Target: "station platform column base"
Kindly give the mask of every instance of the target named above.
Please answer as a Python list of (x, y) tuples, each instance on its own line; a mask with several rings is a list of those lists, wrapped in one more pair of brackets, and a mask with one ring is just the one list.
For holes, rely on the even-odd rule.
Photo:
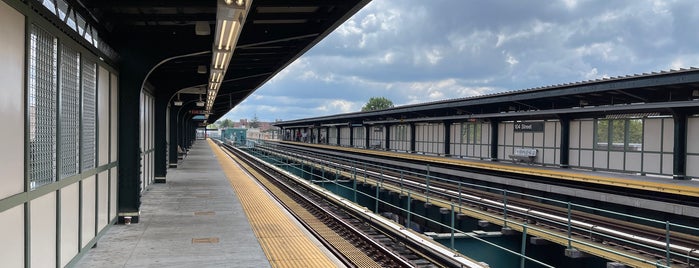
[(140, 212), (125, 212), (123, 213), (119, 213), (118, 216), (117, 224), (119, 224), (126, 225), (139, 223)]

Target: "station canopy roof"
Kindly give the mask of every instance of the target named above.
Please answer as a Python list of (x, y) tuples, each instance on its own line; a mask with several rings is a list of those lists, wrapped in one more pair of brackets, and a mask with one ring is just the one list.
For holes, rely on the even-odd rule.
[(456, 99), (400, 106), (383, 110), (342, 114), (284, 121), (275, 123), (279, 127), (298, 127), (317, 126), (397, 123), (493, 120), (501, 121), (518, 120), (535, 120), (567, 118), (638, 118), (646, 116), (672, 115), (677, 113), (692, 114), (699, 113), (699, 68), (685, 69), (638, 74), (562, 84)]
[[(185, 102), (198, 99), (208, 83), (209, 75), (198, 73), (200, 64), (210, 69), (212, 58), (212, 48), (216, 27), (217, 5), (224, 0), (125, 0), (114, 1), (93, 0), (63, 0), (84, 17), (87, 22), (97, 28), (100, 39), (112, 47), (116, 55), (112, 60), (123, 66), (153, 66), (164, 59), (189, 54), (198, 55), (176, 58), (163, 63), (150, 74), (147, 83), (157, 98), (177, 99), (175, 92), (181, 92), (179, 98)], [(253, 0), (226, 73), (212, 107), (208, 122), (213, 122), (241, 102), (255, 90), (317, 43), (369, 2), (369, 0)], [(195, 29), (197, 24), (209, 26), (210, 35), (197, 35)]]

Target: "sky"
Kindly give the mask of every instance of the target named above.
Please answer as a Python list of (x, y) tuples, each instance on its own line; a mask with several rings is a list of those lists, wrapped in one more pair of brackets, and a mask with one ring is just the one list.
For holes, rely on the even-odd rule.
[(694, 67), (699, 67), (699, 6), (695, 0), (551, 0), (483, 0), (373, 0), (314, 47), (257, 90), (224, 117), (234, 120), (257, 117), (261, 121), (289, 120), (360, 111), (362, 106), (372, 97), (387, 97), (397, 106), (473, 96), (602, 78)]

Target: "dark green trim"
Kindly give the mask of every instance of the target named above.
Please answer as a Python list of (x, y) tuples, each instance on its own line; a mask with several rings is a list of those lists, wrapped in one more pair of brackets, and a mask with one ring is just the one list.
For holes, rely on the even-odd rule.
[(25, 268), (31, 268), (31, 230), (29, 229), (31, 225), (31, 219), (30, 215), (31, 211), (31, 203), (27, 202), (24, 205), (24, 256)]
[(60, 216), (62, 215), (61, 210), (62, 206), (61, 205), (61, 195), (62, 189), (60, 189), (56, 191), (56, 205), (55, 209), (56, 217), (56, 252), (55, 250), (56, 257), (55, 259), (57, 268), (60, 268), (61, 254), (61, 241), (62, 237), (61, 230), (62, 227), (61, 222), (62, 217)]

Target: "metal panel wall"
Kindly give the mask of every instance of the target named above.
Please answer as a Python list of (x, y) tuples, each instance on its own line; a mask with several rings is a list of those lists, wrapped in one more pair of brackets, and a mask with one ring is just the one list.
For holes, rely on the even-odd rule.
[(110, 104), (109, 100), (110, 94), (110, 74), (104, 67), (100, 66), (98, 72), (99, 79), (98, 80), (97, 101), (98, 131), (98, 160), (99, 166), (105, 165), (109, 163), (109, 148), (110, 140), (109, 142), (110, 124)]
[(385, 144), (385, 137), (384, 126), (373, 126), (369, 128), (369, 133), (367, 133), (369, 136), (369, 143), (368, 148), (377, 149), (386, 149)]
[(338, 145), (337, 142), (337, 135), (339, 134), (336, 127), (331, 127), (329, 128), (328, 139), (328, 144), (333, 145)]
[(453, 123), (451, 127), (450, 144), (451, 148), (450, 149), (451, 155), (458, 157), (467, 157), (472, 158), (485, 159), (490, 157), (490, 123), (484, 122), (459, 122), (457, 123)]
[(37, 26), (32, 25), (31, 30), (29, 57), (29, 72), (27, 105), (28, 111), (29, 130), (30, 189), (54, 182), (56, 175), (56, 112), (57, 106), (56, 102), (57, 88), (57, 40), (53, 35)]
[[(672, 118), (654, 117), (653, 118), (607, 119), (580, 119), (571, 121), (570, 144), (570, 166), (593, 169), (632, 172), (643, 174), (657, 174), (672, 175), (672, 157), (674, 130), (674, 123)], [(631, 138), (631, 120), (643, 126), (639, 127), (641, 137)], [(606, 128), (621, 133), (615, 134), (606, 132)], [(599, 124), (599, 120), (605, 120), (612, 123)], [(611, 137), (617, 135), (611, 141), (606, 136)], [(641, 139), (637, 141), (630, 141), (633, 139)], [(618, 123), (619, 126), (609, 125)]]
[[(25, 19), (23, 15), (8, 6), (0, 0), (0, 37), (0, 60), (0, 82), (0, 113), (3, 117), (3, 131), (0, 131), (0, 145), (5, 153), (0, 154), (0, 186), (0, 199), (20, 193), (24, 190), (24, 146), (25, 142), (24, 135), (24, 115), (25, 111), (24, 92), (25, 32)], [(0, 252), (0, 260), (5, 260)]]
[(365, 129), (365, 127), (361, 126), (363, 127), (352, 127), (353, 135), (353, 146), (359, 148), (366, 148)]
[(2, 243), (0, 243), (0, 258), (4, 267), (24, 267), (24, 259), (25, 247), (26, 245), (24, 240), (25, 230), (25, 222), (24, 205), (20, 205), (4, 211), (0, 212), (0, 222), (2, 222), (2, 228), (0, 228), (0, 237), (2, 237)]
[(61, 55), (60, 78), (59, 82), (60, 86), (59, 92), (60, 98), (59, 102), (60, 111), (59, 124), (61, 149), (59, 153), (60, 179), (77, 174), (79, 172), (80, 130), (80, 53), (73, 49), (67, 46), (62, 46), (61, 51)]
[(402, 152), (406, 152), (410, 151), (410, 143), (411, 139), (410, 130), (410, 126), (407, 124), (399, 124), (395, 125), (391, 125), (389, 130), (390, 138), (389, 150), (394, 151)]
[(153, 156), (155, 151), (154, 144), (154, 97), (144, 90), (141, 93), (140, 137), (141, 159), (141, 191), (145, 191), (149, 185), (154, 182), (154, 158)]
[[(555, 165), (560, 163), (559, 155), (560, 143), (560, 133), (561, 129), (560, 122), (556, 120), (549, 120), (545, 121), (533, 121), (503, 122), (499, 123), (499, 137), (500, 145), (498, 145), (498, 156), (500, 160), (511, 160), (509, 155), (513, 155), (515, 149), (520, 148), (537, 149), (537, 155), (533, 162), (545, 165)], [(530, 131), (515, 131), (515, 124), (540, 124), (542, 128)]]
[(32, 200), (30, 203), (31, 210), (29, 219), (31, 236), (30, 235), (31, 255), (30, 265), (33, 267), (56, 267), (56, 238), (57, 240), (56, 231), (56, 193), (52, 192), (39, 198)]
[(344, 126), (340, 127), (340, 145), (343, 146), (350, 146), (350, 132), (353, 130), (348, 126)]
[[(444, 152), (444, 147), (445, 125), (442, 123), (415, 123), (415, 151), (420, 153), (438, 155), (443, 155), (445, 151)], [(408, 151), (409, 149), (409, 143), (410, 139), (408, 139)], [(405, 144), (405, 142), (402, 142), (401, 145)]]
[[(116, 93), (117, 74), (109, 74), (113, 69), (101, 62), (96, 55), (70, 38), (51, 23), (29, 9), (15, 10), (0, 0), (0, 59), (0, 104), (6, 128), (0, 135), (0, 143), (7, 153), (0, 156), (0, 216), (1, 227), (0, 262), (2, 267), (62, 267), (67, 265), (82, 251), (96, 243), (95, 236), (116, 219), (116, 138), (116, 116), (118, 109), (115, 96), (110, 108), (109, 91)], [(96, 151), (107, 157), (97, 165)], [(95, 176), (100, 173), (100, 184), (95, 184)], [(97, 141), (98, 126), (100, 138), (99, 149)], [(101, 97), (95, 90), (98, 84), (100, 88)], [(96, 104), (100, 109), (97, 115)], [(99, 227), (96, 221), (99, 215)]]
[(94, 168), (96, 164), (97, 142), (97, 112), (96, 108), (97, 102), (96, 98), (97, 84), (97, 66), (93, 61), (85, 60), (82, 66), (82, 126), (81, 169), (84, 171)]

